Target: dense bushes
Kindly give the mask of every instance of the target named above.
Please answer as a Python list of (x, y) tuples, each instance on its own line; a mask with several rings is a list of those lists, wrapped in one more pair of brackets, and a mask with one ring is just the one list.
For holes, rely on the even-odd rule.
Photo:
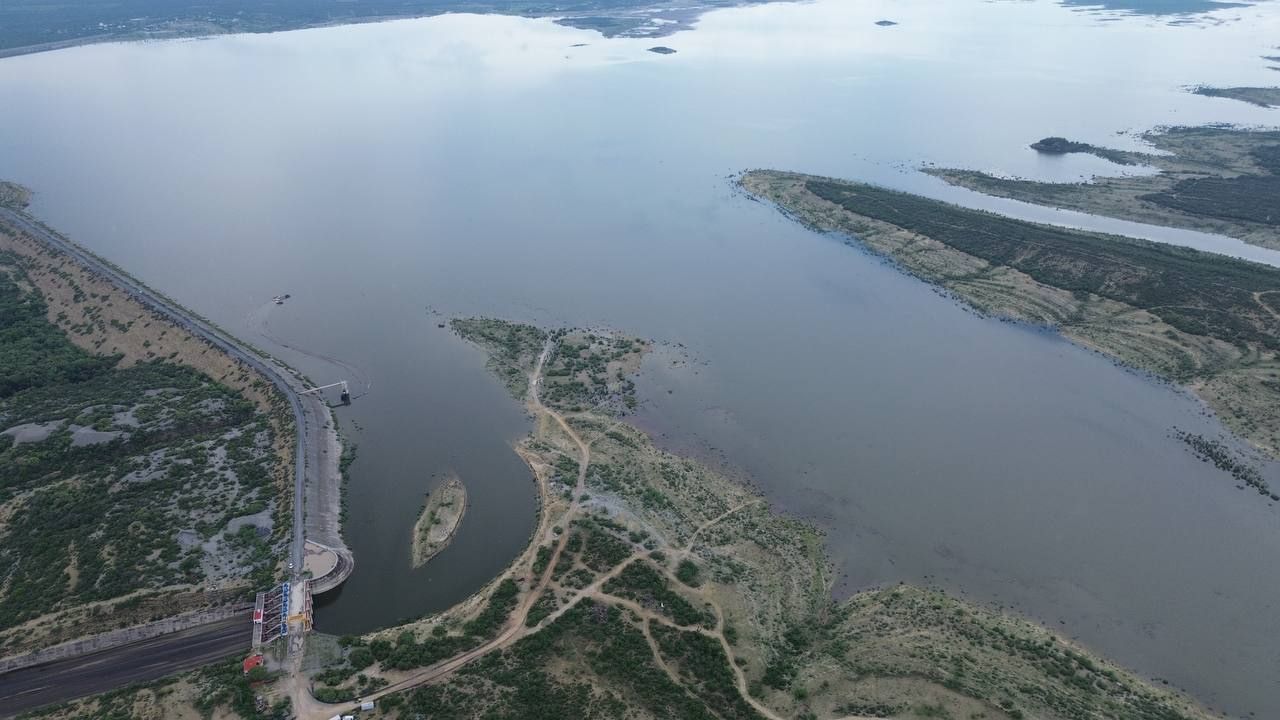
[(481, 614), (464, 625), (464, 631), (467, 635), (480, 638), (488, 638), (495, 632), (507, 618), (517, 602), (518, 586), (511, 578), (504, 578), (495, 590)]
[(581, 556), (582, 562), (591, 569), (597, 572), (605, 572), (626, 560), (632, 555), (632, 549), (628, 544), (610, 533), (601, 530), (595, 527), (590, 520), (578, 521), (586, 533), (585, 546)]
[(606, 593), (635, 600), (670, 617), (677, 624), (687, 626), (700, 624), (714, 628), (715, 618), (709, 612), (696, 608), (682, 596), (671, 590), (668, 581), (645, 562), (637, 561), (630, 564), (616, 577), (608, 581), (603, 588)]
[(1266, 145), (1255, 149), (1250, 153), (1256, 163), (1265, 171), (1274, 174), (1280, 175), (1280, 145)]
[(1280, 226), (1280, 175), (1253, 176), (1245, 175), (1233, 177), (1209, 177), (1186, 179), (1178, 182), (1168, 191), (1143, 195), (1141, 199), (1190, 214)]
[[(614, 607), (587, 601), (576, 605), (545, 629), (460, 671), (460, 675), (447, 684), (421, 687), (407, 698), (404, 708), (407, 717), (417, 713), (435, 720), (448, 720), (480, 717), (500, 719), (557, 720), (576, 717), (585, 720), (613, 720), (627, 715), (628, 708), (636, 708), (651, 716), (680, 720), (711, 720), (716, 717), (702, 702), (690, 696), (654, 663), (652, 651), (640, 631), (624, 619), (624, 614)], [(557, 658), (584, 656), (584, 675), (571, 681), (555, 678), (545, 671)]]
[[(442, 632), (419, 642), (411, 631), (402, 633), (394, 644), (380, 639), (369, 643), (369, 658), (380, 661), (385, 669), (406, 670), (430, 665), (480, 645), (484, 641), (491, 638), (507, 620), (518, 599), (518, 585), (508, 577), (498, 585), (482, 612), (475, 618), (463, 625), (463, 635), (449, 635)], [(359, 648), (352, 650), (349, 660), (353, 666), (366, 659), (363, 653), (357, 657)]]
[(676, 572), (676, 577), (683, 583), (691, 587), (696, 587), (701, 585), (700, 569), (695, 563), (685, 558), (678, 564)]
[[(1280, 269), (1188, 248), (1031, 223), (983, 211), (972, 210), (915, 195), (858, 183), (810, 180), (805, 184), (811, 192), (856, 214), (910, 230), (997, 265), (1014, 268), (1047, 285), (1080, 293), (1089, 293), (1145, 309), (1180, 330), (1233, 343), (1256, 342), (1268, 348), (1280, 349), (1280, 329), (1271, 313), (1260, 305), (1253, 293), (1280, 288)], [(1269, 190), (1272, 207), (1280, 191), (1280, 184)]]
[[(270, 582), (275, 563), (271, 545), (250, 525), (218, 538), (229, 519), (266, 510), (272, 497), (270, 427), (252, 405), (231, 390), (186, 367), (157, 361), (117, 370), (115, 358), (97, 358), (73, 345), (44, 315), (44, 305), (35, 291), (19, 287), (23, 274), (12, 264), (0, 276), (0, 410), (6, 426), (42, 427), (47, 436), (17, 443), (8, 435), (0, 446), (0, 502), (15, 502), (0, 536), (0, 571), (8, 580), (0, 599), (0, 627), (9, 627), (55, 609), (59, 603), (108, 600), (138, 589), (204, 581), (203, 550), (195, 543), (185, 552), (178, 542), (179, 529), (195, 529), (197, 540), (220, 539), (256, 582)], [(77, 444), (73, 428), (112, 433)]]
[(676, 663), (696, 694), (721, 718), (744, 718), (754, 720), (761, 717), (742, 697), (737, 688), (736, 681), (726, 656), (720, 644), (712, 638), (697, 632), (679, 630), (655, 624), (651, 628), (651, 632), (658, 644), (664, 657)]
[[(203, 667), (198, 673), (197, 678), (200, 694), (195, 704), (197, 709), (206, 717), (211, 716), (214, 710), (221, 707), (228, 707), (238, 716), (247, 720), (280, 720), (291, 716), (287, 702), (278, 703), (261, 712), (257, 709), (256, 698), (257, 692), (252, 684), (262, 679), (260, 673), (257, 680), (244, 675), (238, 658)], [(267, 678), (274, 679), (274, 675)]]
[[(47, 305), (37, 293), (24, 291), (6, 272), (0, 271), (0, 398), (5, 398), (27, 388), (85, 381), (108, 371), (118, 363), (119, 357), (98, 357), (90, 355), (70, 343), (60, 330), (46, 319)], [(0, 265), (19, 267), (18, 258), (11, 253), (0, 252)]]

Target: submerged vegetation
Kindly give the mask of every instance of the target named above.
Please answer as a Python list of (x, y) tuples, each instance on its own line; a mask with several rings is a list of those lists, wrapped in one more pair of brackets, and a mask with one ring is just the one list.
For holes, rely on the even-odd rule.
[(1221, 439), (1209, 438), (1197, 433), (1192, 433), (1175, 428), (1174, 434), (1186, 444), (1197, 457), (1230, 474), (1244, 486), (1255, 489), (1258, 493), (1269, 497), (1274, 501), (1280, 501), (1280, 496), (1270, 490), (1269, 485), (1263, 477), (1257, 466)]

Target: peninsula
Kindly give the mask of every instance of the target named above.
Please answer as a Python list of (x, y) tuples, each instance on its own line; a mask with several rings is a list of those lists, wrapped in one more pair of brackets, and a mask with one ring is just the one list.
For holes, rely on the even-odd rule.
[[(479, 593), (442, 613), (360, 637), (342, 638), (340, 657), (293, 688), (292, 709), (298, 718), (324, 720), (371, 701), (385, 717), (657, 718), (958, 718), (1074, 720), (1083, 716), (1123, 720), (1208, 720), (1214, 715), (1181, 695), (1153, 686), (1043, 627), (930, 590), (904, 585), (867, 590), (839, 603), (832, 600), (833, 572), (814, 527), (771, 510), (763, 498), (704, 465), (666, 452), (625, 420), (632, 375), (651, 344), (619, 333), (541, 328), (482, 317), (453, 320), (454, 332), (488, 352), (490, 366), (533, 416), (533, 431), (514, 447), (533, 472), (541, 501), (538, 523), (528, 548)], [(208, 670), (175, 679), (172, 693), (152, 685), (74, 704), (40, 716), (60, 720), (86, 720), (109, 706), (183, 707), (209, 700), (199, 690)], [(267, 700), (287, 689), (276, 684)]]
[(1201, 96), (1232, 99), (1266, 108), (1280, 107), (1280, 87), (1220, 87), (1200, 86), (1193, 89), (1194, 93)]
[[(740, 177), (741, 186), (754, 195), (773, 202), (794, 218), (816, 229), (837, 233), (895, 261), (906, 271), (943, 288), (982, 312), (1055, 328), (1070, 340), (1104, 353), (1121, 362), (1182, 384), (1200, 396), (1233, 431), (1273, 458), (1280, 446), (1280, 269), (1182, 247), (1027, 222), (866, 184), (778, 171), (751, 171)], [(1254, 487), (1272, 500), (1279, 499), (1264, 483)]]
[(1037, 151), (1055, 154), (1079, 152), (1096, 155), (1122, 165), (1139, 165), (1155, 168), (1158, 173), (1095, 178), (1087, 182), (1055, 183), (997, 177), (980, 171), (948, 168), (928, 168), (924, 171), (961, 187), (999, 197), (1150, 224), (1221, 234), (1264, 247), (1280, 249), (1280, 218), (1275, 199), (1280, 196), (1280, 131), (1207, 126), (1170, 128), (1145, 133), (1140, 137), (1152, 146), (1154, 152), (1121, 151), (1057, 138), (1046, 138), (1032, 145)]

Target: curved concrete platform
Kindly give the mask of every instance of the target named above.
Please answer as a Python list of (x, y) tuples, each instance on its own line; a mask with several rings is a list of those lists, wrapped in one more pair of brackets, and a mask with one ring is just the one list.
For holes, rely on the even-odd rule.
[(308, 539), (305, 544), (305, 557), (303, 569), (311, 574), (311, 590), (313, 596), (330, 591), (340, 586), (354, 570), (354, 557), (347, 548), (333, 548)]

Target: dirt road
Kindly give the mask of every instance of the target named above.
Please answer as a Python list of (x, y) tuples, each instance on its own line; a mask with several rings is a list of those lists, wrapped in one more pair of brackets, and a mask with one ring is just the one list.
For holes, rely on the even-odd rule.
[[(690, 589), (713, 609), (717, 620), (714, 628), (680, 626), (636, 602), (604, 593), (603, 586), (632, 563), (643, 560), (644, 555), (637, 552), (594, 580), (536, 626), (527, 628), (525, 623), (531, 609), (548, 590), (555, 569), (572, 533), (565, 532), (560, 534), (540, 576), (511, 614), (497, 636), (478, 647), (410, 674), (365, 698), (376, 700), (392, 692), (402, 692), (446, 677), (466, 665), (547, 627), (577, 602), (588, 598), (625, 607), (643, 619), (642, 631), (660, 668), (678, 685), (685, 685), (664, 660), (650, 630), (650, 624), (656, 622), (681, 630), (698, 632), (719, 641), (743, 699), (766, 719), (782, 720), (748, 694), (746, 676), (734, 661), (732, 650), (724, 635), (724, 615), (720, 606), (702, 590)], [(545, 365), (554, 347), (554, 340), (548, 339), (529, 378), (527, 405), (537, 421), (552, 421), (578, 449), (578, 474), (569, 507), (556, 522), (567, 528), (582, 512), (580, 501), (584, 494), (591, 457), (590, 444), (575, 431), (563, 415), (540, 401)], [(326, 720), (344, 707), (319, 703), (303, 688), (295, 687), (294, 707), (300, 720)], [(745, 508), (762, 502), (754, 499), (731, 508), (697, 527), (679, 552), (679, 558), (687, 557), (693, 544), (702, 532)], [(546, 537), (552, 518), (544, 511), (534, 538)], [(535, 541), (512, 566), (519, 568), (540, 545)], [(546, 508), (548, 489), (540, 477), (539, 490)], [(666, 568), (658, 568), (671, 583), (681, 584)]]

